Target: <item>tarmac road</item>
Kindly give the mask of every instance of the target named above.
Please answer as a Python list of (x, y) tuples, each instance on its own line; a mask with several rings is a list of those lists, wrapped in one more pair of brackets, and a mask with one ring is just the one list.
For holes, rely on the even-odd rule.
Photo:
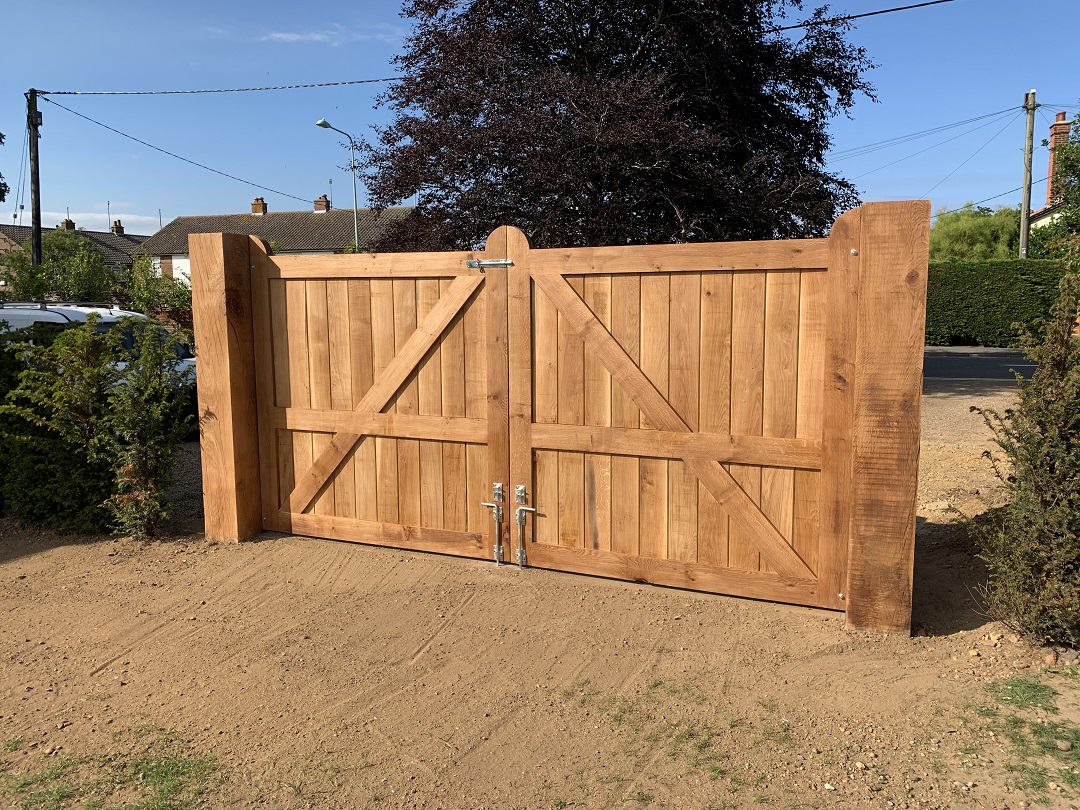
[(924, 352), (924, 380), (988, 380), (1015, 381), (1014, 371), (1029, 378), (1036, 367), (1019, 350), (982, 347), (955, 346), (951, 347), (927, 347)]

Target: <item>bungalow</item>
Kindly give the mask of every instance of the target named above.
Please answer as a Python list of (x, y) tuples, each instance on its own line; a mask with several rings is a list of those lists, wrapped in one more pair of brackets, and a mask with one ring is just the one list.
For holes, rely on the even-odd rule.
[[(109, 232), (79, 230), (78, 233), (89, 240), (102, 250), (107, 264), (114, 267), (132, 268), (133, 256), (148, 237), (143, 235), (126, 234), (120, 219), (114, 220)], [(6, 253), (30, 241), (32, 234), (32, 227), (26, 226), (0, 224), (0, 254)], [(76, 225), (70, 218), (66, 218), (57, 226), (58, 230), (76, 231)]]
[[(190, 284), (190, 264), (188, 250), (188, 236), (197, 233), (232, 233), (258, 236), (267, 241), (277, 254), (328, 254), (344, 252), (354, 241), (354, 213), (351, 208), (334, 210), (325, 194), (314, 201), (314, 208), (310, 211), (269, 212), (265, 199), (256, 196), (251, 207), (251, 213), (178, 217), (144, 242), (142, 250), (152, 257), (155, 267), (163, 276), (181, 279)], [(379, 212), (366, 208), (357, 210), (360, 247), (371, 244), (382, 234), (388, 225), (408, 215), (410, 208), (396, 207)]]

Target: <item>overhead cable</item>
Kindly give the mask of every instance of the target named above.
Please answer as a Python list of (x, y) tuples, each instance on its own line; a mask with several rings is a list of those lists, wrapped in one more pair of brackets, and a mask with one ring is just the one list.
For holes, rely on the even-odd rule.
[(979, 147), (973, 153), (926, 192), (920, 196), (923, 198), (928, 198), (930, 193), (951, 177), (1001, 134), (1019, 117), (1020, 113), (1013, 117), (1001, 129)]
[(917, 132), (899, 136), (881, 141), (832, 152), (829, 156), (830, 162), (859, 156), (921, 138), (930, 135), (990, 118), (998, 117), (1013, 111), (1023, 109), (1021, 106), (1014, 106), (1002, 110), (956, 122), (931, 128)]
[(44, 100), (98, 126), (162, 153), (187, 163), (219, 175), (259, 189), (307, 203), (307, 198), (286, 193), (227, 173), (186, 158), (123, 132), (75, 111), (48, 98)]
[(37, 90), (39, 96), (52, 95), (169, 95), (249, 92), (317, 88), (343, 86), (396, 81), (401, 77), (385, 78), (289, 85), (239, 88), (209, 89), (178, 90), (134, 91), (53, 91)]
[(927, 0), (929, 1), (915, 4), (852, 15), (848, 15), (817, 21), (812, 20), (804, 23), (770, 29), (768, 33), (804, 28), (817, 25), (824, 25), (852, 20), (900, 11), (932, 6), (955, 1), (956, 0)]

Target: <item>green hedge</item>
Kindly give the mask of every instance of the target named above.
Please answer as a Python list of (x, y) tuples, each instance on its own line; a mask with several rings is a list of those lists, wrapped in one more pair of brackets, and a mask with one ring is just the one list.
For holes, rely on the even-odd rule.
[(1045, 318), (1058, 295), (1058, 285), (1066, 270), (1059, 263), (1051, 260), (1007, 260), (932, 262), (929, 267), (926, 333), (926, 345), (974, 345), (1008, 347), (1019, 347), (1019, 333), (1014, 324), (1021, 323), (1031, 328), (1038, 319)]

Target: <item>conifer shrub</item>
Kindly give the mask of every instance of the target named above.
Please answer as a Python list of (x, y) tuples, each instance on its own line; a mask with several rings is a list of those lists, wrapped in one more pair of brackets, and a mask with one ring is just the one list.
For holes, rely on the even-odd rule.
[(1080, 646), (1080, 339), (1073, 335), (1080, 303), (1080, 274), (1073, 272), (1062, 279), (1058, 298), (1038, 340), (1029, 335), (1023, 346), (1038, 368), (1030, 380), (1019, 379), (1018, 405), (1001, 413), (978, 408), (992, 430), (1002, 454), (987, 453), (1010, 501), (994, 513), (988, 523), (972, 526), (989, 573), (984, 595), (989, 613), (1036, 642)]
[(175, 339), (150, 320), (129, 319), (103, 333), (92, 315), (85, 324), (65, 329), (50, 340), (19, 341), (26, 334), (0, 338), (6, 345), (0, 368), (0, 385), (9, 385), (0, 408), (0, 511), (16, 518), (81, 532), (115, 531), (142, 537), (155, 533), (169, 514), (165, 493), (171, 474), (175, 451), (189, 429), (191, 417), (183, 415), (191, 392), (179, 366)]

